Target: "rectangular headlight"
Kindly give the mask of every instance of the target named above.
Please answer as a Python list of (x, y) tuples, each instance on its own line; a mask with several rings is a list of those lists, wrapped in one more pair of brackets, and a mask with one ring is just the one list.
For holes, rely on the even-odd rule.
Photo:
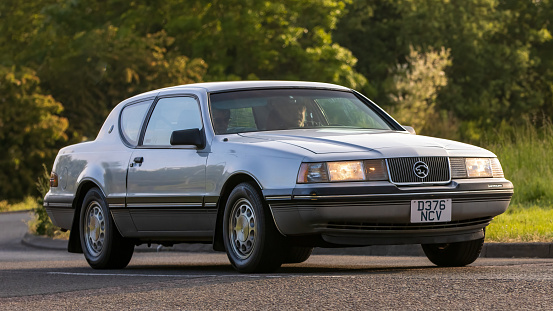
[(387, 168), (384, 159), (379, 159), (377, 160), (353, 161), (321, 162), (317, 163), (302, 163), (297, 178), (297, 183), (337, 182), (358, 181), (377, 181), (388, 180)]
[(327, 162), (330, 179), (330, 181), (360, 181), (365, 179), (365, 175), (363, 167), (362, 161), (346, 161), (342, 162)]
[(497, 158), (450, 158), (450, 161), (452, 178), (474, 178), (485, 177), (504, 178), (504, 174), (500, 163)]
[(491, 162), (491, 158), (466, 158), (465, 161), (467, 172), (467, 176), (470, 178), (489, 177), (493, 177)]

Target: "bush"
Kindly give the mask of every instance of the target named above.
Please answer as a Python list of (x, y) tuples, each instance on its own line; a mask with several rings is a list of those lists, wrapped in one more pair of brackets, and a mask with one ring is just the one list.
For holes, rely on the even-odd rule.
[(33, 210), (34, 217), (28, 222), (29, 232), (36, 235), (41, 235), (51, 237), (65, 238), (68, 237), (68, 233), (61, 232), (60, 228), (53, 225), (43, 205), (44, 197), (49, 189), (49, 180), (50, 176), (47, 169), (43, 163), (43, 168), (44, 170), (42, 175), (38, 177), (36, 184), (37, 188), (41, 196), (34, 202), (38, 203)]
[(8, 201), (4, 200), (0, 201), (0, 212), (17, 211), (22, 211), (31, 210), (35, 208), (37, 204), (37, 200), (36, 198), (31, 196), (27, 196), (23, 201), (17, 203), (11, 204)]

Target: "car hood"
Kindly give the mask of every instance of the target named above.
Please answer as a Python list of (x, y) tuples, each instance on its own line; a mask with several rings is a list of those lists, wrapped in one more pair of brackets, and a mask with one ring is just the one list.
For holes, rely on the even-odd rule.
[(387, 157), (430, 156), (469, 156), (492, 157), (496, 155), (482, 148), (454, 141), (394, 131), (380, 130), (334, 129), (301, 129), (297, 130), (270, 131), (264, 132), (242, 133), (241, 136), (290, 144), (317, 154), (367, 152)]

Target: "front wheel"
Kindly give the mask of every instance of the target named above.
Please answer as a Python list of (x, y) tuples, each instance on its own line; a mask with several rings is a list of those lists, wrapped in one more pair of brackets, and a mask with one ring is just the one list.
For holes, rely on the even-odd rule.
[(422, 244), (422, 247), (425, 254), (430, 261), (438, 266), (447, 267), (459, 267), (468, 265), (474, 262), (479, 256), (483, 247), (484, 242), (484, 238), (475, 240), (462, 242), (441, 244)]
[(110, 214), (104, 196), (98, 188), (92, 188), (86, 195), (83, 201), (80, 216), (80, 238), (83, 252), (87, 261), (92, 268), (97, 269), (120, 269), (126, 267), (131, 260), (134, 250), (134, 244), (120, 235)]
[(234, 188), (230, 194), (225, 207), (223, 226), (224, 243), (228, 258), (235, 269), (241, 273), (271, 272), (279, 268), (282, 263), (282, 252), (283, 238), (278, 232), (268, 209), (256, 187), (249, 183), (241, 183)]
[(299, 246), (291, 246), (287, 248), (284, 254), (283, 264), (284, 263), (301, 263), (306, 261), (310, 256), (311, 255), (314, 248), (313, 247)]

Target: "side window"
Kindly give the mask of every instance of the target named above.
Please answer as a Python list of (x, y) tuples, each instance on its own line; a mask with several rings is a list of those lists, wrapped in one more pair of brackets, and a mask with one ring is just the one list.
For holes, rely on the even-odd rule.
[(195, 98), (189, 97), (174, 97), (172, 98), (163, 98), (158, 101), (151, 116), (147, 126), (143, 142), (143, 146), (169, 146), (172, 132), (176, 130), (191, 129), (195, 128), (202, 129), (202, 120), (198, 102)]
[(124, 107), (121, 113), (120, 121), (120, 125), (121, 133), (125, 140), (131, 145), (136, 146), (138, 142), (140, 132), (140, 128), (144, 120), (145, 115), (152, 101), (145, 101)]

